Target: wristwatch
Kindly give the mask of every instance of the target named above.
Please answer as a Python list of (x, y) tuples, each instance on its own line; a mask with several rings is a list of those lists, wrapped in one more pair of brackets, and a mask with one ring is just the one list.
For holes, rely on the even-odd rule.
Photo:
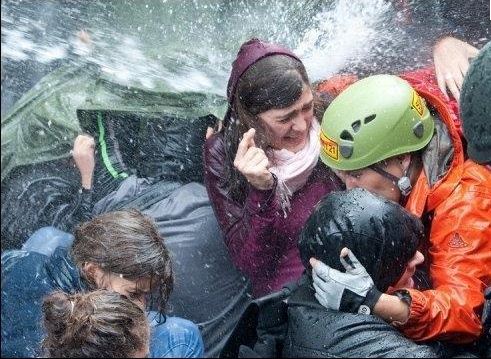
[(399, 290), (392, 293), (396, 296), (410, 307), (412, 302), (412, 299), (408, 291), (406, 290)]

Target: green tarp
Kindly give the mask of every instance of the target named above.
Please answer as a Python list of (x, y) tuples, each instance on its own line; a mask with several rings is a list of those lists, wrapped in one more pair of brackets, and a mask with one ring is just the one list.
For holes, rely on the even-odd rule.
[(226, 98), (216, 95), (199, 93), (162, 91), (156, 92), (120, 85), (103, 78), (93, 65), (63, 67), (46, 76), (32, 89), (23, 96), (14, 107), (1, 121), (1, 180), (5, 179), (12, 169), (18, 166), (43, 162), (70, 156), (70, 152), (75, 136), (82, 131), (77, 115), (90, 114), (98, 110), (109, 111), (120, 111), (134, 113), (158, 113), (181, 118), (197, 118), (211, 114), (222, 119), (226, 109)]

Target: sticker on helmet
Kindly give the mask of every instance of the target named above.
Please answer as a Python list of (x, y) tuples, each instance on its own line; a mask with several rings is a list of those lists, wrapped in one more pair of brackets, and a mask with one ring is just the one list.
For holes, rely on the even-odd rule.
[(411, 107), (418, 113), (420, 117), (423, 117), (424, 111), (424, 106), (421, 98), (413, 89), (413, 94), (412, 98)]
[(321, 136), (320, 136), (322, 147), (323, 152), (327, 155), (334, 160), (338, 161), (339, 159), (339, 147), (337, 143), (324, 135), (325, 134), (321, 132)]

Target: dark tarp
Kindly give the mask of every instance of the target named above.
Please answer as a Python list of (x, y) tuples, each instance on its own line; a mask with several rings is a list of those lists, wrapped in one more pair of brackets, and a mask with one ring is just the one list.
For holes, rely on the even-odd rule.
[(72, 160), (67, 157), (49, 162), (20, 166), (12, 170), (2, 184), (1, 199), (1, 248), (2, 252), (7, 249), (19, 249), (26, 240), (38, 229), (45, 226), (54, 226), (62, 230), (71, 232), (74, 226), (86, 218), (86, 214), (90, 214), (91, 208), (86, 208), (84, 197), (80, 190), (80, 182), (79, 175)]
[(202, 148), (207, 127), (216, 125), (217, 118), (211, 115), (194, 118), (181, 118), (160, 113), (117, 111), (86, 111), (78, 110), (79, 116), (82, 128), (96, 139), (98, 151), (98, 157), (109, 176), (115, 178), (125, 178), (130, 174), (135, 174), (139, 177), (181, 181), (183, 182), (202, 181), (203, 177), (202, 158)]

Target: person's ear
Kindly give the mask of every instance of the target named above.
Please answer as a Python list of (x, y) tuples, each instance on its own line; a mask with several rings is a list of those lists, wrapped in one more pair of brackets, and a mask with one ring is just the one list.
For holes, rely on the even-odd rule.
[(99, 265), (96, 264), (91, 262), (87, 262), (83, 264), (83, 271), (88, 280), (94, 284), (97, 288), (102, 288), (103, 286), (103, 272)]
[(398, 155), (398, 160), (403, 169), (403, 170), (405, 174), (408, 170), (411, 162), (411, 155), (410, 153), (406, 153), (399, 156)]

